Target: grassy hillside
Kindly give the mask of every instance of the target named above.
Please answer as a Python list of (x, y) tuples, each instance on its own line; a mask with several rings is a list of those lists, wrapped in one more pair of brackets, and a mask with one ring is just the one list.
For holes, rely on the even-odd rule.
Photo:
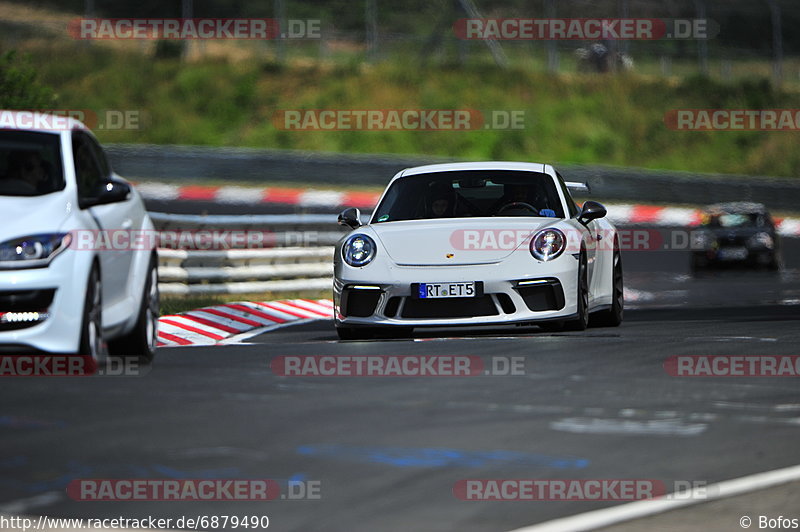
[[(98, 131), (102, 141), (242, 146), (371, 153), (427, 154), (474, 159), (546, 160), (567, 163), (597, 163), (681, 170), (787, 176), (800, 176), (799, 134), (794, 132), (681, 132), (668, 129), (663, 122), (664, 113), (675, 108), (800, 108), (800, 94), (794, 89), (774, 90), (767, 81), (757, 79), (725, 83), (697, 78), (679, 79), (639, 75), (610, 76), (579, 74), (549, 75), (520, 68), (503, 71), (491, 65), (421, 67), (407, 62), (385, 62), (372, 66), (357, 62), (295, 59), (286, 66), (248, 56), (240, 60), (229, 57), (182, 63), (175, 59), (155, 59), (137, 43), (87, 44), (64, 39), (43, 39), (33, 35), (16, 43), (37, 70), (40, 80), (54, 89), (56, 109), (139, 110), (147, 117), (139, 131)], [(463, 109), (525, 111), (525, 129), (518, 130), (440, 131), (283, 131), (273, 127), (273, 113), (287, 109), (351, 109)]]

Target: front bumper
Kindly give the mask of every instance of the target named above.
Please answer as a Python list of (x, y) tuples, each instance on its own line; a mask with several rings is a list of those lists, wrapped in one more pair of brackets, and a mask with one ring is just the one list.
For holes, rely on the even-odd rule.
[[(451, 266), (399, 266), (392, 264), (371, 264), (362, 268), (353, 268), (340, 262), (335, 265), (334, 294), (335, 320), (336, 326), (347, 327), (372, 326), (395, 326), (416, 327), (531, 323), (567, 319), (577, 315), (577, 278), (578, 260), (574, 255), (565, 254), (552, 261), (540, 263), (524, 253), (514, 253), (511, 257), (499, 263)], [(478, 296), (469, 298), (419, 299), (412, 285), (419, 283), (476, 282), (479, 287)]]
[(17, 322), (13, 325), (0, 323), (0, 347), (4, 352), (17, 347), (59, 353), (74, 353), (78, 351), (81, 332), (84, 301), (91, 258), (73, 250), (66, 250), (45, 268), (14, 270), (0, 270), (0, 313), (45, 313), (46, 317), (40, 321)]
[[(776, 253), (774, 249), (760, 248), (749, 248), (742, 246), (734, 247), (723, 247), (698, 251), (694, 251), (695, 261), (721, 266), (726, 265), (739, 265), (762, 266), (768, 265), (776, 261)], [(738, 253), (730, 253), (731, 249)]]

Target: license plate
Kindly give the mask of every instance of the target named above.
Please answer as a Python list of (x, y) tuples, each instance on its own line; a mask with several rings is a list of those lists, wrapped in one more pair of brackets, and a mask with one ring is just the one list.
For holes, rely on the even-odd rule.
[(720, 260), (743, 260), (747, 258), (748, 252), (746, 248), (742, 247), (733, 247), (729, 248), (720, 248), (717, 255)]
[(418, 286), (418, 297), (422, 299), (466, 297), (476, 297), (475, 282), (451, 282), (449, 283), (420, 283)]

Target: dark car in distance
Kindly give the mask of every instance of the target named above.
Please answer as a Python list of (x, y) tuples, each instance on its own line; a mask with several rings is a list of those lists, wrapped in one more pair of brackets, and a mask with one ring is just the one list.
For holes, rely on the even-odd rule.
[(710, 268), (733, 266), (740, 266), (774, 270), (779, 270), (781, 262), (780, 247), (780, 239), (771, 216), (763, 204), (747, 202), (732, 202), (710, 205), (702, 211), (700, 227), (694, 232), (691, 268), (695, 272)]

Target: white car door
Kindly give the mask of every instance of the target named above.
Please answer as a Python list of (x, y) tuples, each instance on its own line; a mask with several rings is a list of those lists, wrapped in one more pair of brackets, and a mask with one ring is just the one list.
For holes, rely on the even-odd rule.
[[(129, 296), (129, 278), (134, 251), (132, 244), (131, 231), (141, 229), (141, 221), (137, 215), (132, 198), (127, 200), (88, 208), (100, 231), (95, 241), (101, 267), (103, 307), (107, 308), (123, 301)], [(91, 136), (83, 132), (76, 132), (73, 137), (73, 156), (75, 163), (79, 198), (90, 198), (96, 194), (97, 187), (111, 178), (111, 171), (102, 149)]]

